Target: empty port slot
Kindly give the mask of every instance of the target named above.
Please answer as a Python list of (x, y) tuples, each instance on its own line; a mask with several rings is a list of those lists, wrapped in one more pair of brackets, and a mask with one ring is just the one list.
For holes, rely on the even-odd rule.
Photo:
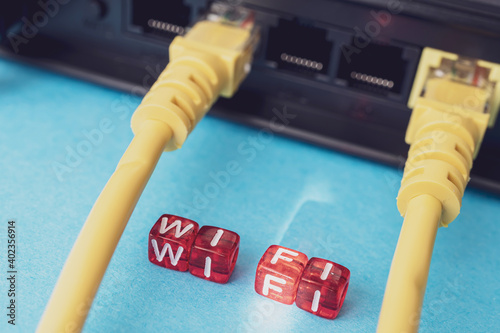
[(268, 38), (266, 58), (276, 64), (277, 68), (307, 75), (327, 74), (330, 59), (330, 55), (333, 43), (327, 40), (327, 31), (322, 29), (300, 24), (296, 21), (292, 21), (280, 19), (278, 26), (270, 28)]
[(403, 58), (403, 49), (397, 46), (383, 45), (371, 43), (363, 48), (358, 48), (354, 45), (344, 48), (339, 64), (338, 73), (338, 78), (342, 80), (347, 86), (363, 90), (382, 95), (387, 95), (391, 93), (401, 94), (403, 83), (406, 73), (408, 61)]
[(190, 13), (190, 7), (185, 5), (182, 0), (132, 0), (132, 23), (135, 27), (139, 27), (143, 33), (154, 35), (161, 37), (173, 38), (177, 35), (183, 35), (185, 28), (189, 23)]

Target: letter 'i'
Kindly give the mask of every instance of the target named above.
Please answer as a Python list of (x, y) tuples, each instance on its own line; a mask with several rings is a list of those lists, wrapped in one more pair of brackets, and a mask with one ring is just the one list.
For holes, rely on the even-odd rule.
[(240, 239), (238, 234), (229, 230), (212, 226), (203, 226), (200, 230), (193, 244), (189, 261), (189, 269), (190, 273), (200, 278), (218, 283), (227, 283), (234, 269), (239, 251), (239, 245)]
[[(224, 232), (222, 229), (218, 229), (216, 233), (212, 239), (210, 243), (210, 246), (213, 247), (217, 246)], [(211, 274), (211, 258), (207, 256), (205, 259), (205, 263), (204, 274), (205, 277), (209, 278)]]

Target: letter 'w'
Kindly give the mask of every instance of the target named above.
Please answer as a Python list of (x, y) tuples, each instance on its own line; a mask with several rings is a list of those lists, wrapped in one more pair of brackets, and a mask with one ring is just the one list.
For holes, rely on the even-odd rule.
[(170, 244), (169, 243), (165, 243), (160, 254), (158, 246), (156, 239), (152, 239), (151, 242), (156, 258), (159, 262), (163, 261), (164, 258), (167, 251), (168, 250), (170, 261), (173, 266), (176, 266), (181, 256), (183, 251), (183, 247), (179, 246), (177, 252), (174, 257), (172, 248)]
[(176, 228), (175, 233), (175, 238), (179, 238), (189, 230), (193, 228), (193, 224), (190, 224), (183, 229), (181, 231), (181, 223), (183, 223), (179, 220), (175, 220), (172, 224), (168, 225), (168, 218), (164, 217), (161, 222), (160, 231), (159, 229), (160, 234), (163, 234), (167, 232), (171, 229), (175, 227)]

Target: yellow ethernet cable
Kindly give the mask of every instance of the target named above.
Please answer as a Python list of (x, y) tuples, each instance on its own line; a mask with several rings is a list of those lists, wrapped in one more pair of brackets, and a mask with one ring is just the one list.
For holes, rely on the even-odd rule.
[(426, 47), (423, 52), (408, 105), (413, 111), (406, 135), (406, 143), (411, 144), (397, 201), (398, 208), (404, 220), (390, 270), (377, 329), (378, 333), (417, 333), (433, 248), (437, 232), (439, 226), (447, 226), (458, 216), (464, 191), (468, 181), (473, 159), (477, 154), (487, 127), (493, 124), (500, 105), (500, 65), (462, 57)]
[(141, 103), (132, 118), (132, 128), (135, 136), (92, 209), (69, 255), (37, 329), (38, 332), (77, 332), (82, 329), (88, 312), (103, 276), (125, 227), (142, 192), (164, 150), (171, 150), (181, 147), (188, 135), (220, 95), (227, 97), (232, 96), (249, 72), (255, 46), (258, 39), (257, 31), (247, 20), (243, 24), (230, 24), (214, 21), (200, 21), (183, 37), (177, 36), (170, 45), (170, 62)]

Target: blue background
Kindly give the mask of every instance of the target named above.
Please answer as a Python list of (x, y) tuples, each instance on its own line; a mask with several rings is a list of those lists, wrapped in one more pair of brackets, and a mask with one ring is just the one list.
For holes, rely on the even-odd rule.
[[(387, 276), (402, 220), (397, 211), (395, 201), (401, 175), (400, 170), (281, 137), (259, 134), (259, 130), (207, 116), (198, 126), (181, 150), (163, 155), (120, 241), (87, 320), (84, 332), (234, 331), (277, 332), (369, 332), (375, 330)], [(0, 201), (1, 205), (0, 246), (0, 309), (7, 307), (6, 248), (7, 219), (17, 220), (18, 315), (16, 327), (7, 326), (5, 313), (0, 316), (0, 332), (34, 331), (66, 258), (89, 211), (132, 137), (128, 120), (141, 99), (127, 94), (11, 62), (2, 60), (0, 66)], [(447, 228), (439, 230), (432, 263), (421, 324), (421, 332), (500, 332), (499, 233), (500, 199), (470, 187), (465, 195), (461, 216)], [(337, 262), (351, 269), (351, 282), (343, 308), (336, 321), (322, 319), (291, 305), (283, 305), (256, 294), (253, 285), (257, 262), (271, 244), (277, 244)], [(241, 236), (240, 256), (230, 282), (224, 286), (150, 264), (147, 258), (148, 231), (162, 213), (178, 214), (196, 220), (201, 225), (215, 225), (235, 231)], [(195, 194), (214, 181), (209, 174), (225, 170), (228, 161), (238, 161), (242, 170), (202, 204), (193, 202)], [(65, 165), (67, 151), (86, 145), (85, 131), (97, 130), (102, 120), (112, 123), (111, 132), (107, 133), (70, 167), (58, 172), (54, 167)], [(265, 141), (254, 154), (243, 154), (237, 148), (260, 136)]]

